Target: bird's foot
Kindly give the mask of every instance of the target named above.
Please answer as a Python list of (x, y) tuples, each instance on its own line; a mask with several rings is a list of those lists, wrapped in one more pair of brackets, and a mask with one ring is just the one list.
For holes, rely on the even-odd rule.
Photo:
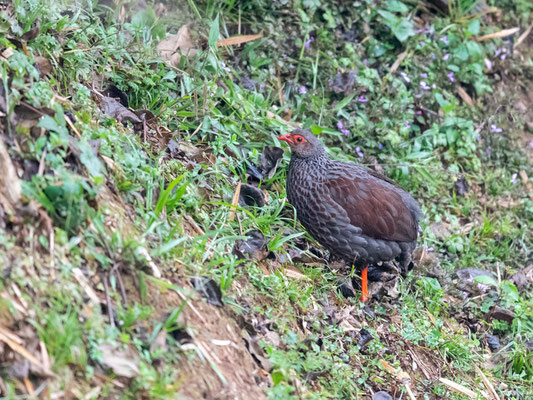
[(365, 303), (369, 300), (368, 287), (368, 267), (366, 267), (362, 270), (361, 277), (361, 286), (362, 294), (360, 300)]

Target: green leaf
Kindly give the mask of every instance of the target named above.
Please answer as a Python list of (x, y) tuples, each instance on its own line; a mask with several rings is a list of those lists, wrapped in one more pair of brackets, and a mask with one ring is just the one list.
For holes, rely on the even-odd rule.
[(404, 42), (406, 40), (411, 36), (415, 35), (415, 32), (413, 24), (409, 19), (405, 18), (404, 18), (399, 25), (392, 29), (394, 34), (400, 42)]
[(511, 300), (514, 302), (518, 302), (520, 298), (519, 295), (518, 289), (516, 287), (512, 282), (506, 280), (502, 282), (501, 287), (502, 293), (507, 300)]
[(85, 141), (81, 141), (78, 145), (81, 151), (79, 158), (81, 162), (86, 168), (89, 173), (92, 177), (104, 177), (104, 169), (102, 164), (98, 157), (94, 153), (92, 147)]
[(171, 182), (167, 188), (161, 194), (158, 200), (155, 210), (155, 214), (158, 216), (160, 215), (163, 209), (167, 204), (171, 193), (174, 188), (186, 175), (187, 174), (182, 174)]
[(386, 6), (389, 11), (403, 13), (407, 13), (409, 10), (407, 6), (401, 2), (396, 0), (389, 0), (386, 5)]
[(471, 35), (475, 35), (479, 34), (480, 30), (480, 23), (479, 19), (473, 19), (469, 24), (467, 29), (468, 31)]
[(379, 10), (378, 12), (383, 18), (383, 22), (388, 26), (399, 41), (402, 42), (411, 36), (415, 34), (413, 23), (407, 18), (400, 18), (393, 14), (387, 11)]
[(219, 15), (217, 14), (211, 25), (209, 34), (208, 43), (210, 47), (214, 48), (218, 39), (220, 34), (219, 31)]
[(279, 370), (271, 373), (271, 377), (274, 385), (275, 386), (282, 382), (284, 379), (284, 374), (280, 371)]
[(479, 275), (475, 277), (474, 278), (474, 282), (482, 284), (497, 287), (498, 285), (497, 281), (493, 278), (491, 276), (485, 275)]

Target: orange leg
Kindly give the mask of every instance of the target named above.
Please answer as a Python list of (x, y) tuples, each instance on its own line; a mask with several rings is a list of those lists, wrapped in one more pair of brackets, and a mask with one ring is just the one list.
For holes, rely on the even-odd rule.
[(367, 278), (368, 267), (365, 267), (362, 271), (361, 276), (362, 282), (361, 286), (362, 290), (362, 294), (360, 299), (362, 302), (366, 302), (369, 298), (368, 289), (368, 276)]

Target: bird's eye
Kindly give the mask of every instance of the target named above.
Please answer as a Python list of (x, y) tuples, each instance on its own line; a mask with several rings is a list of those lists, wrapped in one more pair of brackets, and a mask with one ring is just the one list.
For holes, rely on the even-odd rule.
[(298, 136), (294, 139), (296, 139), (296, 141), (300, 143), (303, 142), (303, 138), (302, 136)]

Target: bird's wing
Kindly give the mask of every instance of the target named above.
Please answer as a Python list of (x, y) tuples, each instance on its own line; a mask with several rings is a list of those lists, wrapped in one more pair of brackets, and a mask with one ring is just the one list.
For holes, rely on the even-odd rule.
[(361, 229), (363, 234), (376, 239), (406, 242), (414, 241), (417, 237), (417, 227), (418, 213), (405, 201), (409, 199), (417, 206), (407, 193), (402, 193), (402, 189), (384, 180), (378, 179), (361, 170), (357, 173), (351, 174), (332, 174), (325, 185), (328, 189), (332, 200), (336, 202), (346, 213), (352, 225)]

